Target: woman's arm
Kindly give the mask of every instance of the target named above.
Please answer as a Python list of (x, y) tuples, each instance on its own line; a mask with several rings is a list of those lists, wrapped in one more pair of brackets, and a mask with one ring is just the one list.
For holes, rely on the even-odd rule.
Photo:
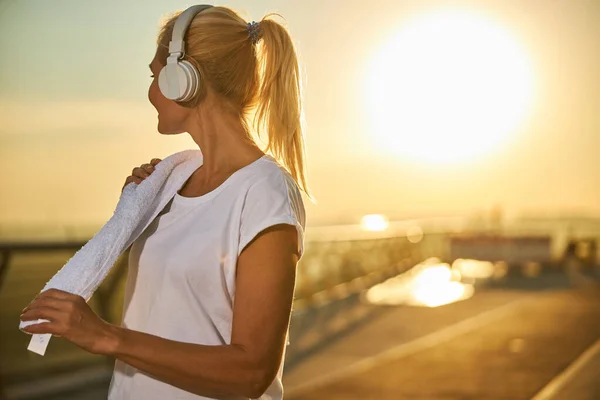
[(234, 395), (256, 398), (260, 397), (275, 379), (284, 349), (290, 317), (295, 281), (295, 271), (298, 260), (298, 240), (296, 228), (290, 225), (281, 224), (268, 228), (260, 234), (243, 250), (238, 259), (231, 345), (211, 346), (179, 342), (112, 325), (114, 345), (110, 355), (169, 384), (202, 396), (215, 397)]

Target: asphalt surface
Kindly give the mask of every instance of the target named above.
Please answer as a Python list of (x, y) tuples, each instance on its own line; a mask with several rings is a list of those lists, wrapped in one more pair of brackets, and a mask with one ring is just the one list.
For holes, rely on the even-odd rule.
[[(507, 284), (482, 290), (469, 300), (431, 309), (399, 306), (390, 308), (376, 320), (350, 334), (287, 374), (284, 380), (287, 400), (333, 399), (506, 400), (532, 399), (559, 377), (600, 339), (600, 285), (588, 281), (575, 283), (560, 274), (529, 280), (525, 278), (510, 280)], [(600, 400), (600, 351), (595, 351), (579, 369), (571, 374), (545, 399)]]

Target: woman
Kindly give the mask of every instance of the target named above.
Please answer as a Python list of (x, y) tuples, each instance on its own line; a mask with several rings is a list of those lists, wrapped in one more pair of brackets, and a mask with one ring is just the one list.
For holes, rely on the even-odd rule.
[[(131, 247), (122, 326), (109, 324), (98, 317), (81, 297), (55, 290), (44, 291), (25, 311), (21, 320), (45, 318), (51, 323), (33, 325), (24, 329), (31, 333), (54, 333), (93, 353), (114, 356), (116, 363), (109, 390), (109, 400), (241, 398), (281, 399), (283, 395), (281, 379), (295, 280), (295, 267), (302, 254), (305, 217), (300, 188), (308, 194), (304, 174), (299, 68), (293, 45), (286, 29), (267, 17), (258, 23), (248, 24), (233, 11), (224, 7), (210, 7), (194, 14), (185, 33), (185, 59), (197, 69), (200, 78), (196, 94), (184, 101), (171, 101), (171, 81), (161, 74), (169, 56), (169, 47), (178, 13), (170, 18), (159, 33), (157, 51), (150, 65), (153, 79), (149, 89), (149, 99), (158, 112), (158, 131), (163, 134), (189, 133), (202, 152), (203, 163)], [(125, 183), (140, 183), (160, 160), (156, 159), (135, 169)], [(253, 142), (250, 126), (253, 113), (257, 132), (268, 134), (267, 155)]]

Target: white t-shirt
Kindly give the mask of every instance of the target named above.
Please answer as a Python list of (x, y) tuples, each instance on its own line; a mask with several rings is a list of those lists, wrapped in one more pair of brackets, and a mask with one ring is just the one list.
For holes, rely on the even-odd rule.
[[(299, 234), (300, 251), (302, 255), (305, 223), (305, 212), (299, 189), (290, 174), (269, 155), (265, 156), (236, 171), (222, 184), (213, 191), (198, 197), (183, 197), (177, 193), (132, 245), (130, 252), (122, 325), (127, 328), (182, 342), (210, 345), (230, 345), (232, 323), (237, 259), (242, 250), (258, 233), (271, 226), (283, 223), (295, 226)], [(161, 381), (117, 359), (109, 388), (108, 400), (195, 400), (208, 398), (193, 394)], [(283, 358), (277, 377), (261, 399), (266, 400), (282, 399), (283, 393), (282, 382)]]

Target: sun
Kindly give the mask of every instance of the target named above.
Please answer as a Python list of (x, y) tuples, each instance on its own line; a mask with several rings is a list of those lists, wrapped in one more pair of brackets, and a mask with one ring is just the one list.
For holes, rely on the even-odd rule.
[(491, 19), (472, 10), (442, 10), (415, 18), (403, 26), (401, 30), (379, 49), (371, 61), (365, 89), (374, 142), (385, 151), (430, 163), (443, 163), (467, 161), (489, 153), (501, 145), (519, 128), (530, 109), (534, 88), (534, 79), (530, 61), (518, 42), (508, 31)]

